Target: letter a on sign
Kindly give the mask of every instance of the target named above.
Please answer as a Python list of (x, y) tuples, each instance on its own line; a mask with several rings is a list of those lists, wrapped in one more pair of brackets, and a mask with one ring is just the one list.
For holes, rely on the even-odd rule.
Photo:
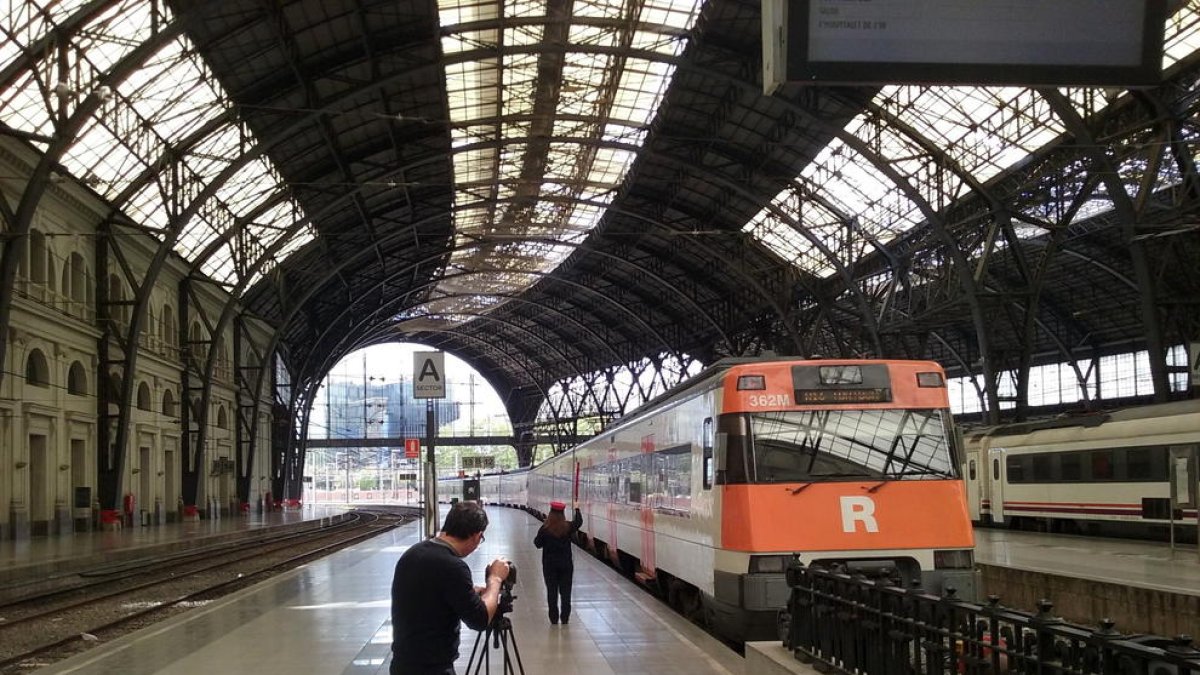
[(446, 397), (446, 387), (444, 373), (444, 352), (416, 352), (414, 356), (413, 391), (413, 397), (417, 399), (442, 398)]

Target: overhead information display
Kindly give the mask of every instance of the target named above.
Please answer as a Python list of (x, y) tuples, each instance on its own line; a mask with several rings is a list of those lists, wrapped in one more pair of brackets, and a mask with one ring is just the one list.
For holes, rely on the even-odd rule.
[[(1153, 85), (1161, 78), (1162, 39), (1166, 10), (1165, 0), (945, 0), (791, 0), (781, 12), (764, 10), (764, 21), (771, 23), (782, 20), (787, 31), (778, 33), (786, 44), (786, 81), (877, 83), (1011, 84), (1016, 85), (1062, 84)], [(764, 34), (772, 32), (765, 23)]]

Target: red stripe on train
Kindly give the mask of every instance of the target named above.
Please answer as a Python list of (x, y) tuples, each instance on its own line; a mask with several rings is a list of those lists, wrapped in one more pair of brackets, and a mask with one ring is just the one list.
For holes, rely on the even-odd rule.
[[(1032, 512), (1040, 512), (1107, 515), (1129, 515), (1140, 516), (1143, 508), (1138, 504), (1099, 504), (1077, 503), (1023, 502), (1004, 502), (1003, 508), (1007, 511)], [(1197, 517), (1197, 509), (1181, 509), (1180, 513), (1183, 518), (1192, 518)]]

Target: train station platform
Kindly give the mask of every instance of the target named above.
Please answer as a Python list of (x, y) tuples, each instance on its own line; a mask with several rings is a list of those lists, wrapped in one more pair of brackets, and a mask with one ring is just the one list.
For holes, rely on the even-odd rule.
[(996, 594), (1005, 606), (1031, 611), (1042, 598), (1052, 601), (1054, 614), (1082, 626), (1095, 626), (1101, 618), (1112, 619), (1120, 632), (1154, 634), (1165, 636), (1200, 635), (1200, 562), (1195, 545), (1177, 546), (1173, 552), (1168, 543), (1014, 531), (991, 528), (976, 528), (976, 563), (981, 571), (983, 594)]
[(1177, 545), (1173, 552), (1167, 542), (1147, 541), (1014, 531), (996, 528), (976, 528), (976, 563), (1053, 574), (1061, 574), (1101, 582), (1200, 596), (1200, 556), (1195, 545)]
[(13, 541), (0, 541), (0, 599), (33, 581), (49, 582), (58, 576), (73, 574), (144, 557), (212, 545), (257, 536), (264, 530), (276, 531), (320, 526), (332, 519), (337, 519), (350, 508), (345, 506), (305, 505), (299, 508), (153, 526), (125, 528), (120, 530), (83, 532)]
[[(422, 536), (419, 522), (413, 522), (223, 599), (103, 645), (43, 669), (38, 673), (208, 675), (214, 672), (251, 672), (263, 674), (336, 673), (363, 675), (388, 672), (390, 661), (390, 585), (396, 559)], [(516, 645), (526, 674), (553, 673), (557, 675), (743, 674), (745, 661), (732, 648), (704, 632), (604, 564), (576, 548), (572, 622), (568, 625), (550, 625), (541, 573), (540, 551), (531, 546), (539, 521), (522, 511), (488, 506), (490, 525), (482, 547), (466, 559), (481, 584), (485, 565), (500, 554), (516, 562), (519, 572), (511, 618)], [(464, 628), (457, 671), (465, 674), (476, 633)], [(490, 668), (503, 672), (500, 650), (490, 649)]]

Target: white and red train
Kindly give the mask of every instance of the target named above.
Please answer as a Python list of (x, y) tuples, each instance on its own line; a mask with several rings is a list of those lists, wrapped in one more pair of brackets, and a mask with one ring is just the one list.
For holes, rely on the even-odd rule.
[(965, 459), (964, 474), (972, 520), (982, 524), (1056, 532), (1166, 539), (1174, 522), (1176, 539), (1195, 542), (1197, 533), (1197, 456), (1200, 452), (1200, 400), (1189, 400), (1129, 409), (978, 429), (964, 434)]
[[(868, 360), (730, 360), (721, 362), (610, 426), (600, 435), (528, 470), (479, 477), (481, 498), (489, 503), (517, 506), (544, 515), (551, 500), (578, 501), (584, 513), (584, 543), (588, 549), (658, 591), (675, 607), (735, 641), (775, 637), (777, 613), (787, 602), (785, 567), (794, 554), (806, 564), (843, 564), (866, 572), (889, 570), (934, 592), (953, 585), (961, 597), (974, 597), (973, 533), (968, 515), (943, 370), (933, 362)], [(443, 482), (442, 495), (462, 495), (462, 478)]]

